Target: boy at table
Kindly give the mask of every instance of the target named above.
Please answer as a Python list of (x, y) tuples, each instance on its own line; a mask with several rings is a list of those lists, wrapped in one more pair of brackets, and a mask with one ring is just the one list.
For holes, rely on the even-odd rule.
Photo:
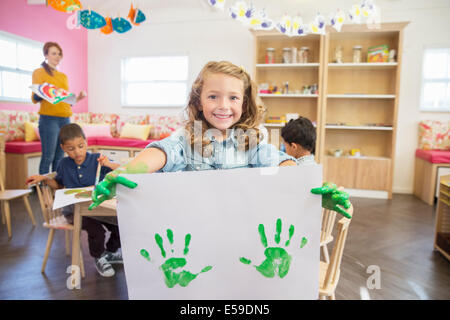
[[(54, 189), (87, 187), (95, 184), (97, 169), (98, 165), (101, 164), (100, 179), (101, 181), (106, 174), (113, 170), (118, 168), (119, 164), (113, 163), (105, 156), (98, 153), (91, 153), (87, 152), (87, 141), (81, 127), (74, 123), (62, 126), (59, 135), (59, 137), (62, 149), (67, 153), (68, 157), (61, 159), (57, 167), (56, 175), (53, 179), (47, 176), (39, 175), (30, 176), (27, 180), (27, 184), (35, 184), (42, 181)], [(95, 266), (99, 274), (104, 277), (109, 277), (114, 276), (115, 272), (111, 264), (118, 263), (123, 263), (118, 225), (108, 223), (89, 217), (82, 217), (82, 229), (87, 231), (88, 235), (89, 252), (95, 261)], [(62, 213), (69, 223), (73, 223), (73, 217), (74, 205), (63, 207)], [(105, 249), (105, 231), (104, 227), (109, 230), (111, 234)]]

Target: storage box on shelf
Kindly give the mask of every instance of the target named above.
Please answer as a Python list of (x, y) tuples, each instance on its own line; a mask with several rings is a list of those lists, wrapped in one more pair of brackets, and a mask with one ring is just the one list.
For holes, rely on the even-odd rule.
[[(321, 89), (321, 72), (323, 64), (321, 63), (323, 46), (323, 37), (316, 35), (310, 35), (302, 37), (288, 37), (276, 31), (254, 31), (255, 47), (255, 63), (254, 70), (255, 80), (259, 87), (264, 83), (272, 87), (276, 86), (280, 94), (259, 92), (259, 96), (262, 100), (267, 110), (266, 117), (279, 117), (284, 116), (289, 113), (296, 113), (307, 118), (316, 123), (320, 117), (320, 101), (318, 92), (304, 92), (305, 87), (315, 85), (319, 93)], [(280, 130), (284, 123), (266, 123), (265, 125), (269, 133), (269, 141), (279, 148), (280, 143)], [(287, 63), (283, 63), (283, 48), (296, 48), (298, 56), (294, 59), (291, 59), (295, 52), (291, 52), (291, 58)], [(274, 64), (266, 63), (266, 48), (274, 48)], [(301, 47), (308, 47), (308, 56), (306, 64), (300, 54)], [(286, 81), (288, 84), (288, 89), (286, 93)], [(317, 140), (317, 145), (320, 138), (319, 136)], [(316, 158), (318, 161), (319, 153)]]
[[(325, 179), (346, 187), (355, 194), (386, 198), (392, 198), (392, 182), (395, 151), (401, 58), (403, 29), (408, 23), (390, 23), (381, 25), (380, 29), (369, 29), (365, 26), (344, 25), (340, 33), (328, 27), (324, 42), (324, 52), (323, 89), (321, 94), (322, 108), (319, 131), (321, 137), (319, 151), (323, 160)], [(396, 52), (396, 61), (367, 63), (367, 48), (385, 44)], [(362, 157), (336, 157), (328, 155), (329, 151), (339, 149), (345, 152), (355, 148), (360, 149)], [(360, 62), (353, 62), (353, 50), (354, 46), (362, 46), (362, 57)], [(342, 57), (336, 57), (336, 48), (342, 47)], [(337, 58), (341, 59), (340, 63), (335, 62)]]
[[(153, 141), (161, 139), (169, 135), (181, 125), (177, 116), (146, 115), (136, 116), (109, 114), (85, 113), (72, 115), (71, 122), (78, 122), (84, 129), (87, 138), (89, 151), (103, 153), (116, 162), (120, 162), (124, 159), (131, 158)], [(41, 155), (41, 141), (25, 141), (25, 122), (30, 120), (35, 124), (39, 118), (38, 113), (20, 111), (0, 110), (0, 130), (6, 137), (5, 149), (6, 157), (6, 188), (26, 188), (25, 181), (28, 176), (38, 174)], [(121, 137), (122, 129), (126, 123), (151, 125), (150, 133), (145, 140)], [(106, 126), (106, 134), (95, 135), (96, 130), (90, 132), (89, 127)]]

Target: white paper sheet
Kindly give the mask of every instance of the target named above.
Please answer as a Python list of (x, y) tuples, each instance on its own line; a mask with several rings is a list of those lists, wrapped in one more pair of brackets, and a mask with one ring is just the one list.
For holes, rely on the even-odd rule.
[(76, 203), (82, 202), (91, 201), (91, 196), (87, 197), (87, 193), (84, 197), (80, 197), (80, 193), (88, 192), (93, 190), (93, 186), (89, 187), (79, 188), (72, 188), (60, 189), (56, 190), (55, 195), (53, 206), (53, 210), (54, 210)]
[[(209, 171), (123, 175), (139, 184), (135, 190), (118, 185), (118, 217), (129, 299), (317, 299), (319, 276), (319, 249), (321, 214), (321, 197), (310, 193), (310, 189), (322, 185), (322, 165), (298, 167), (282, 167), (262, 170), (257, 168)], [(281, 226), (278, 245), (276, 239), (276, 227), (278, 219)], [(191, 235), (189, 245), (185, 245), (187, 234)], [(263, 245), (262, 234), (266, 235), (267, 246)], [(286, 260), (290, 256), (290, 265), (286, 269)], [(290, 226), (293, 236), (288, 243)], [(173, 243), (169, 240), (173, 233)], [(262, 233), (260, 225), (265, 227)], [(162, 241), (161, 248), (157, 243)]]

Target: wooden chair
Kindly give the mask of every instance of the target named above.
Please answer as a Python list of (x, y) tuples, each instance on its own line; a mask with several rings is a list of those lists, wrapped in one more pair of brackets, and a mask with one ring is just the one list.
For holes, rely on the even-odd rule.
[[(61, 213), (61, 209), (53, 210), (54, 190), (47, 185), (41, 184), (35, 184), (44, 220), (43, 226), (49, 229), (49, 233), (44, 256), (44, 260), (42, 265), (41, 272), (44, 273), (46, 265), (48, 259), (54, 236), (55, 230), (64, 230), (65, 232), (66, 255), (70, 255), (71, 252), (70, 247), (69, 231), (73, 231), (73, 225), (67, 222), (67, 221)], [(85, 274), (81, 248), (80, 245), (80, 263), (81, 274), (84, 279)], [(56, 173), (52, 173), (48, 175), (53, 178)]]
[(5, 190), (3, 179), (2, 175), (0, 175), (0, 201), (4, 216), (2, 216), (2, 221), (4, 225), (6, 221), (8, 235), (10, 239), (12, 237), (11, 220), (10, 206), (9, 201), (20, 197), (23, 199), (26, 209), (34, 227), (36, 226), (36, 222), (28, 200), (28, 195), (33, 191), (30, 189), (17, 189)]
[[(349, 226), (351, 220), (344, 217), (338, 221), (337, 228), (337, 236), (334, 244), (331, 258), (329, 262), (320, 261), (319, 278), (319, 298), (324, 299), (330, 298), (331, 300), (335, 300), (335, 291), (339, 280), (340, 274), (340, 267), (344, 248)], [(348, 211), (353, 217), (353, 205)]]
[[(332, 233), (335, 223), (336, 216), (337, 212), (322, 208), (322, 222), (321, 229), (320, 246), (325, 262), (329, 264), (329, 255), (327, 245), (333, 241)], [(341, 185), (338, 189), (343, 191), (344, 189)]]
[(336, 215), (337, 213), (334, 211), (322, 208), (322, 223), (321, 227), (320, 246), (324, 259), (326, 263), (329, 263), (329, 255), (327, 245), (333, 241), (333, 239), (332, 232), (334, 227)]

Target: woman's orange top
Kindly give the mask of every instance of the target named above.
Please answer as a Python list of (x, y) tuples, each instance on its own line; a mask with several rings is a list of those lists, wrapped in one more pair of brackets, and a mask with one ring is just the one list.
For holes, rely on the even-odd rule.
[[(46, 72), (44, 68), (39, 68), (34, 71), (32, 77), (32, 84), (40, 84), (47, 83), (52, 84), (59, 88), (66, 90), (69, 90), (67, 76), (63, 73), (53, 69), (53, 76), (51, 76)], [(45, 100), (41, 100), (40, 103), (40, 109), (38, 113), (41, 115), (53, 116), (62, 117), (70, 117), (72, 113), (71, 105), (64, 102), (60, 102), (56, 104), (52, 104)], [(38, 103), (34, 99), (32, 93), (32, 99), (33, 103)]]

